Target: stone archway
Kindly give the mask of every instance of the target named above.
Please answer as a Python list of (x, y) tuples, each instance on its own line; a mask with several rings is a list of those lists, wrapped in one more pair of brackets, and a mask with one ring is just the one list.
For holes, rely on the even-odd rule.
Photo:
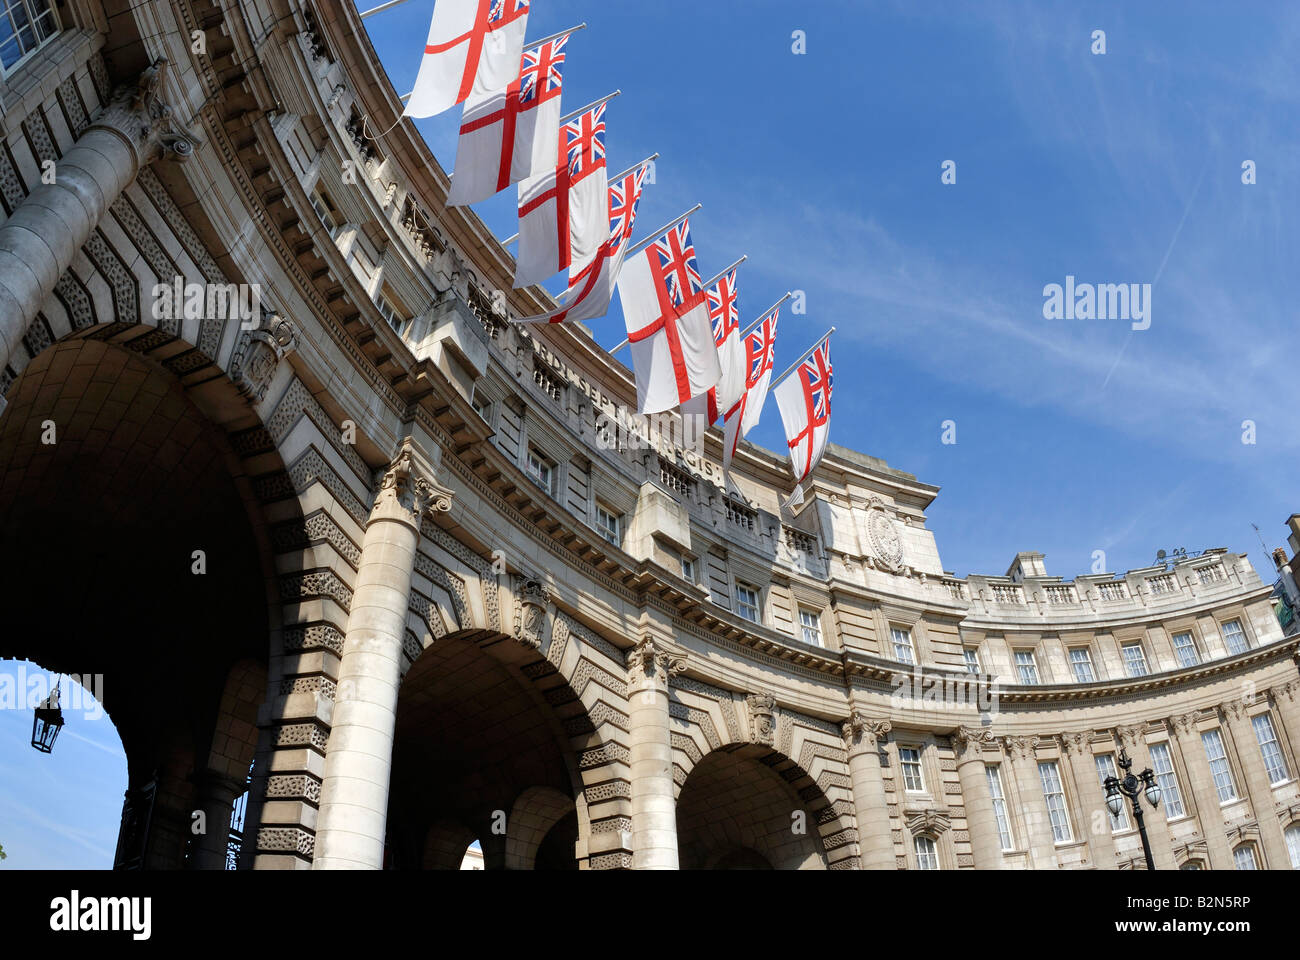
[(698, 760), (688, 775), (677, 799), (677, 826), (681, 869), (782, 869), (827, 869), (829, 862), (818, 829), (818, 814), (772, 766), (784, 758), (762, 745), (752, 744), (716, 749)]
[[(245, 429), (259, 421), (234, 388), (209, 361), (214, 376), (188, 382), (142, 353), (168, 340), (172, 359), (191, 347), (147, 327), (112, 325), (70, 337), (37, 353), (9, 387), (0, 426), (0, 575), (14, 601), (0, 656), (30, 658), (59, 673), (104, 675), (104, 707), (113, 719), (127, 754), (129, 780), (114, 865), (122, 868), (224, 867), (224, 858), (203, 855), (190, 827), (195, 810), (213, 811), (210, 855), (224, 846), (230, 802), (213, 801), (221, 775), (242, 784), (256, 739), (256, 709), (265, 699), (269, 640), (280, 619), (270, 594), (272, 565), (258, 505), (228, 429)], [(145, 341), (133, 348), (108, 337)]]

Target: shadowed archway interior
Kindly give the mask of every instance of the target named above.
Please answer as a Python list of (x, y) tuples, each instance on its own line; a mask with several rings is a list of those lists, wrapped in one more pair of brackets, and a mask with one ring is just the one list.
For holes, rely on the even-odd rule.
[[(131, 789), (149, 786), (149, 828), (128, 860), (138, 867), (178, 867), (185, 863), (190, 812), (202, 803), (199, 785), (213, 755), (246, 765), (255, 739), (255, 705), (263, 700), (269, 629), (265, 574), (239, 466), (225, 432), (200, 411), (176, 377), (132, 352), (93, 340), (77, 339), (52, 346), (33, 359), (13, 386), (0, 425), (0, 579), (6, 586), (10, 623), (0, 644), (0, 656), (27, 657), (57, 672), (104, 675), (103, 701), (126, 748)], [(217, 722), (223, 708), (238, 728)], [(203, 572), (196, 573), (196, 551), (202, 551)], [(232, 675), (237, 681), (232, 692), (223, 693)]]

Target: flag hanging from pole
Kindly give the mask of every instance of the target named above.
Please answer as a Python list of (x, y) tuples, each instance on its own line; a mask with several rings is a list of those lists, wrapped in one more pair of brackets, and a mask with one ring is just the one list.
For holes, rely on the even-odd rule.
[(424, 54), (414, 88), (403, 114), (415, 118), (430, 117), (468, 99), (472, 93), (483, 94), (505, 88), (516, 78), (523, 46), (530, 0), (436, 0)]
[(566, 58), (565, 50), (570, 34), (566, 34), (523, 53), (518, 77), (507, 87), (481, 95), (472, 93), (465, 105), (459, 135), (456, 161), (448, 203), (449, 207), (481, 202), (513, 184), (549, 170), (558, 156), (562, 81), (561, 68)]
[(689, 231), (689, 217), (685, 219), (625, 261), (617, 282), (632, 353), (637, 385), (638, 413), (660, 413), (706, 392), (720, 380), (721, 370), (710, 324), (707, 298), (703, 290)]
[(610, 237), (594, 261), (576, 277), (570, 280), (568, 288), (558, 298), (560, 308), (550, 314), (526, 319), (520, 322), (544, 322), (559, 323), (568, 320), (584, 321), (602, 318), (608, 311), (615, 285), (633, 230), (638, 204), (651, 166), (647, 162), (611, 181), (608, 188)]
[(710, 426), (739, 400), (745, 389), (745, 357), (740, 340), (739, 314), (736, 290), (736, 269), (732, 269), (722, 276), (706, 293), (712, 332), (718, 353), (721, 375), (717, 384), (704, 395), (694, 398), (683, 406), (683, 414), (707, 417), (704, 427)]
[(774, 365), (775, 340), (780, 308), (775, 308), (744, 337), (742, 346), (744, 361), (745, 389), (740, 398), (725, 414), (724, 467), (727, 472), (741, 439), (757, 425), (767, 396)]
[(514, 287), (518, 288), (539, 282), (569, 267), (573, 276), (594, 259), (609, 233), (604, 113), (607, 104), (603, 102), (563, 125), (560, 131), (559, 162), (549, 173), (527, 179), (519, 183), (519, 243)]
[[(773, 388), (785, 429), (796, 485), (801, 484), (812, 472), (824, 452), (829, 432), (833, 378), (828, 335), (792, 373)], [(797, 486), (791, 504), (802, 503), (802, 488)]]

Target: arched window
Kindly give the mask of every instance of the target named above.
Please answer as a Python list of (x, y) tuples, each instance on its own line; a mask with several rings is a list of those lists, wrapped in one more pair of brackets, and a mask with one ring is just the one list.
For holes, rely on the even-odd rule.
[(1198, 871), (1204, 869), (1202, 862), (1198, 860), (1189, 860), (1180, 866), (1179, 870), (1190, 871)]
[(1300, 869), (1300, 824), (1294, 824), (1285, 830), (1285, 838), (1292, 869)]
[(937, 847), (933, 838), (925, 835), (916, 835), (914, 839), (914, 849), (919, 870), (936, 870), (940, 869)]
[(1258, 864), (1255, 851), (1253, 844), (1245, 843), (1238, 846), (1233, 852), (1234, 862), (1236, 870), (1254, 870), (1258, 869)]

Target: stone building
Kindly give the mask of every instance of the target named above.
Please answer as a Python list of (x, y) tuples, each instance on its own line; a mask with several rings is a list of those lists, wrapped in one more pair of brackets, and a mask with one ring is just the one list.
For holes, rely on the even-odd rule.
[(457, 868), (476, 839), (487, 868), (1144, 868), (1134, 823), (1105, 813), (1100, 785), (1121, 748), (1158, 773), (1166, 801), (1146, 818), (1159, 868), (1286, 868), (1300, 863), (1298, 636), (1283, 637), (1263, 582), (1243, 555), (1220, 550), (1119, 576), (1049, 577), (1041, 554), (1020, 553), (1004, 576), (956, 578), (945, 572), (925, 512), (939, 490), (879, 460), (832, 446), (796, 515), (779, 509), (790, 483), (783, 458), (748, 445), (724, 491), (717, 430), (690, 450), (659, 434), (626, 436), (616, 414), (635, 400), (632, 377), (578, 325), (541, 329), (511, 323), (550, 304), (542, 289), (511, 290), (512, 258), (470, 210), (443, 208), (449, 178), (408, 124), (351, 4), (296, 1), (3, 0), (37, 28), (0, 33), (0, 388), (0, 548), (12, 614), (0, 651), (64, 673), (104, 673), (104, 703), (124, 740), (130, 776), (116, 858), (119, 868), (223, 867), (227, 836), (189, 837), (192, 810), (219, 824), (242, 811), (240, 868)]

